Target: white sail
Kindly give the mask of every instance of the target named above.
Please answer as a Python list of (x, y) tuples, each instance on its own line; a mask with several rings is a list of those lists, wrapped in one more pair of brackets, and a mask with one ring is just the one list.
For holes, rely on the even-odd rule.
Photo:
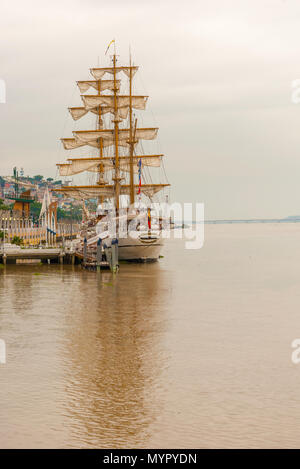
[[(96, 95), (81, 95), (82, 100), (86, 109), (90, 110), (98, 106), (107, 106), (114, 110), (114, 95), (104, 95), (100, 96)], [(139, 110), (145, 110), (146, 104), (149, 96), (132, 96), (131, 101), (132, 99), (132, 108)], [(120, 108), (125, 107), (129, 107), (130, 103), (130, 96), (125, 95), (118, 95), (117, 98), (117, 107)]]
[[(91, 87), (97, 90), (97, 91), (112, 90), (114, 89), (114, 80), (103, 80), (99, 81), (91, 80), (88, 80), (84, 81), (77, 81), (77, 84), (79, 88), (81, 93), (88, 91), (90, 87)], [(118, 90), (120, 87), (121, 82), (120, 80), (116, 80), (116, 86)]]
[(88, 111), (86, 108), (82, 107), (73, 107), (68, 109), (72, 117), (75, 121), (79, 119), (88, 113)]
[(62, 176), (71, 176), (82, 173), (82, 172), (86, 171), (95, 172), (99, 172), (99, 169), (100, 163), (98, 158), (98, 162), (90, 162), (87, 160), (78, 161), (77, 163), (74, 162), (61, 164), (57, 164), (59, 171), (59, 175)]
[(84, 146), (84, 143), (76, 141), (75, 138), (62, 138), (61, 140), (65, 149), (67, 150), (71, 150), (79, 147)]
[(71, 186), (56, 190), (63, 193), (67, 196), (73, 198), (77, 200), (84, 200), (90, 198), (95, 198), (100, 196), (107, 197), (113, 197), (114, 193), (114, 186), (110, 185), (105, 186)]
[[(59, 171), (59, 176), (72, 176), (86, 171), (90, 172), (94, 172), (98, 173), (101, 163), (103, 172), (110, 171), (114, 169), (114, 158), (105, 157), (107, 158), (70, 158), (68, 163), (57, 164)], [(144, 166), (155, 167), (159, 167), (161, 163), (161, 159), (162, 155), (150, 155), (148, 156), (137, 156), (133, 157), (133, 169), (135, 174), (139, 173), (138, 172), (138, 163), (140, 158), (142, 158)], [(120, 156), (119, 161), (120, 169), (123, 171), (130, 172), (130, 156)]]
[[(75, 140), (83, 144), (90, 144), (96, 140), (102, 137), (103, 142), (114, 142), (114, 130), (113, 129), (109, 130), (105, 130), (83, 131), (74, 131), (73, 134), (75, 136)], [(156, 138), (158, 130), (158, 128), (140, 128), (135, 130), (135, 138), (138, 139), (152, 140)], [(120, 145), (127, 144), (130, 137), (130, 129), (119, 129), (118, 137), (118, 141)]]
[[(97, 148), (100, 148), (100, 144), (98, 140), (92, 139), (88, 141), (84, 142), (74, 138), (62, 138), (61, 140), (65, 149), (67, 150), (71, 150), (87, 145)], [(102, 141), (102, 146), (104, 147), (108, 147), (113, 145), (114, 143), (114, 139), (106, 139)], [(127, 147), (129, 145), (124, 141), (120, 141), (118, 145)]]
[[(96, 186), (67, 186), (57, 190), (57, 191), (65, 194), (66, 196), (81, 200), (89, 198), (93, 198), (101, 196), (106, 197), (113, 197), (114, 193), (114, 185)], [(142, 184), (141, 187), (141, 192), (150, 197), (151, 197), (170, 184)], [(121, 185), (120, 188), (120, 195), (130, 195), (130, 185)], [(135, 185), (135, 192), (138, 193), (139, 189), (139, 185)]]
[[(69, 111), (72, 117), (75, 121), (79, 119), (85, 115), (89, 112), (91, 112), (97, 115), (99, 115), (99, 107), (95, 107), (95, 108), (89, 110), (84, 107), (70, 107)], [(123, 119), (127, 118), (129, 107), (126, 107), (119, 109), (119, 117)], [(103, 115), (107, 113), (114, 113), (114, 109), (107, 106), (101, 106), (101, 115)]]
[[(112, 67), (108, 67), (106, 68), (94, 68), (90, 69), (90, 71), (92, 75), (96, 80), (101, 80), (105, 73), (114, 74), (114, 68)], [(116, 67), (115, 70), (117, 74), (118, 72), (123, 71), (128, 78), (130, 75), (130, 67)], [(132, 71), (132, 77), (137, 72), (138, 68), (137, 66), (133, 66), (131, 67)]]

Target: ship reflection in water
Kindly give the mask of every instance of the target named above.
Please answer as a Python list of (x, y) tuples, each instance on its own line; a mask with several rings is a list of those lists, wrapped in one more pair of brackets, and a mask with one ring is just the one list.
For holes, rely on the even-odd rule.
[[(156, 418), (159, 408), (155, 403), (155, 392), (164, 363), (164, 356), (159, 343), (165, 328), (165, 317), (163, 309), (167, 306), (168, 291), (164, 289), (164, 274), (157, 263), (147, 266), (121, 266), (122, 273), (113, 279), (110, 273), (104, 273), (96, 282), (89, 274), (82, 276), (80, 288), (70, 300), (69, 309), (75, 308), (72, 324), (68, 324), (67, 341), (68, 363), (66, 370), (68, 397), (66, 411), (72, 421), (76, 421), (76, 432), (80, 432), (82, 444), (105, 447), (138, 446), (146, 437), (149, 426)], [(84, 304), (84, 299), (88, 299), (88, 304)]]

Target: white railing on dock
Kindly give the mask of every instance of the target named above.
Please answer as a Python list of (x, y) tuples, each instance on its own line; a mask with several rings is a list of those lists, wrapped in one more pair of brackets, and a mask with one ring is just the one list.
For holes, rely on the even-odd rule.
[(47, 228), (47, 226), (41, 226), (34, 224), (31, 219), (15, 218), (10, 217), (2, 218), (0, 216), (0, 232), (3, 232), (5, 237), (4, 242), (11, 243), (14, 237), (18, 237), (22, 239), (24, 246), (37, 246), (41, 244), (46, 244), (50, 246), (55, 246), (58, 238), (71, 238), (76, 236), (80, 230), (80, 224), (64, 223), (58, 223), (57, 225), (56, 232)]

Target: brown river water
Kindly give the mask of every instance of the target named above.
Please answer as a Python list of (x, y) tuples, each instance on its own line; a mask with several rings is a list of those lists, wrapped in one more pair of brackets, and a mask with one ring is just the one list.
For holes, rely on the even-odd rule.
[(0, 448), (7, 448), (93, 448), (233, 448), (298, 447), (300, 440), (300, 365), (293, 364), (291, 342), (300, 336), (300, 224), (247, 224), (205, 225), (205, 246), (199, 250), (185, 250), (183, 240), (169, 240), (164, 249), (164, 258), (154, 265), (122, 265), (118, 274), (87, 272), (72, 266), (24, 265), (10, 266), (0, 269), (0, 338), (6, 341), (7, 355), (6, 364), (0, 364)]

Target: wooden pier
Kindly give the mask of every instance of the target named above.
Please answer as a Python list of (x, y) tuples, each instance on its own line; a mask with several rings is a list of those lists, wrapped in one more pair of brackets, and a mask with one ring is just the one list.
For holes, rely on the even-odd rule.
[[(86, 237), (83, 243), (75, 243), (76, 247), (71, 241), (77, 237), (80, 226), (68, 226), (64, 225), (56, 227), (57, 232), (53, 232), (45, 226), (39, 227), (35, 227), (30, 220), (1, 218), (0, 221), (0, 232), (2, 228), (2, 243), (0, 243), (0, 264), (19, 264), (40, 262), (42, 263), (69, 264), (73, 265), (77, 264), (81, 264), (83, 268), (92, 271), (98, 271), (104, 269), (109, 269), (113, 272), (117, 272), (119, 268), (118, 259), (118, 239), (112, 240), (111, 246), (102, 245), (101, 239), (98, 240), (96, 249), (88, 245)], [(17, 245), (21, 241), (21, 245)]]
[(49, 248), (45, 247), (35, 248), (10, 248), (4, 250), (0, 248), (0, 264), (9, 264), (26, 263), (26, 261), (39, 261), (43, 263), (65, 264), (69, 264), (73, 265), (82, 263), (82, 256), (78, 252), (60, 247)]
[(66, 253), (60, 248), (19, 248), (21, 249), (15, 248), (10, 248), (6, 250), (0, 250), (0, 263), (5, 264), (15, 264), (19, 260), (39, 260), (42, 262), (48, 261), (58, 263), (64, 263), (64, 258), (66, 257)]
[(52, 248), (17, 248), (10, 248), (6, 250), (0, 249), (0, 263), (5, 265), (9, 264), (26, 263), (26, 261), (39, 261), (43, 263), (64, 264), (70, 265), (81, 264), (83, 268), (91, 271), (95, 271), (110, 268), (110, 263), (103, 259), (99, 262), (93, 257), (88, 255), (85, 260), (82, 253), (77, 251), (73, 251), (69, 249), (63, 249), (62, 247)]

